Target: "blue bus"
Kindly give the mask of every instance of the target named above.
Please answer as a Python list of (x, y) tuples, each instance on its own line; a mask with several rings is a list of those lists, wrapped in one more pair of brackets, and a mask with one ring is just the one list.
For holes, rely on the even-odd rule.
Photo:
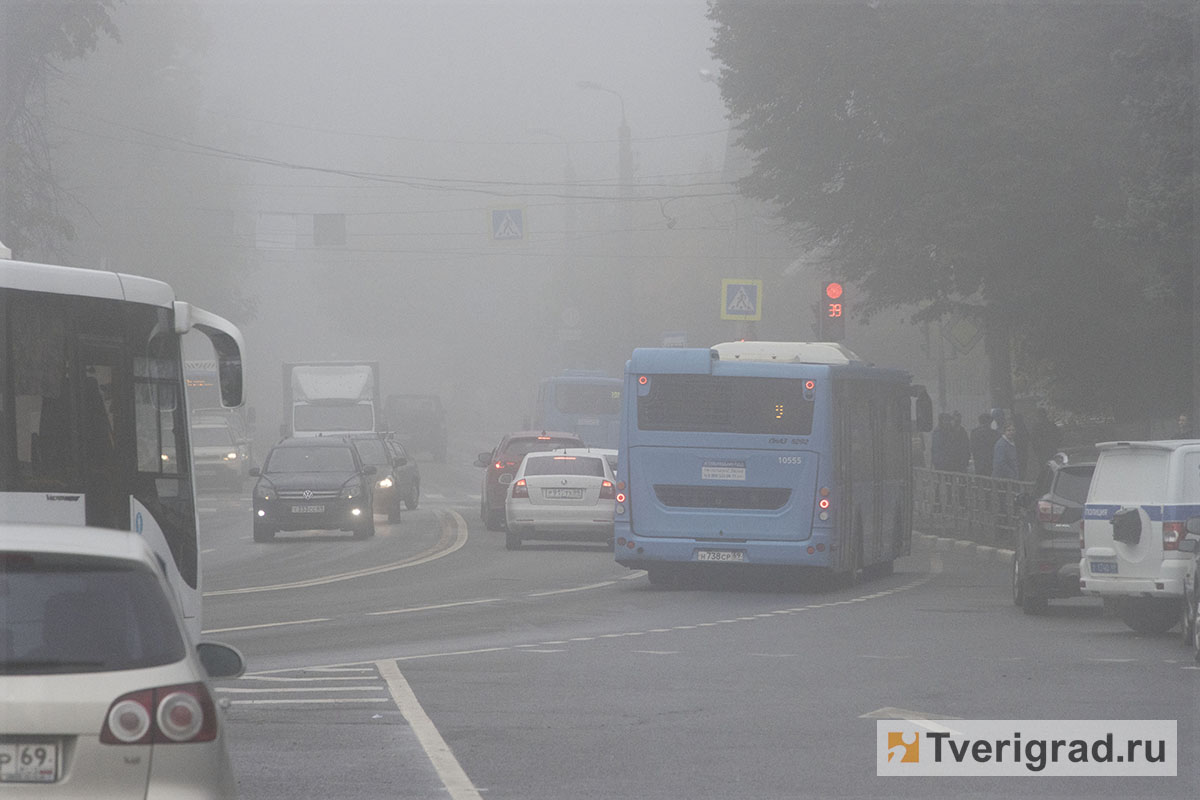
[(636, 348), (627, 364), (619, 449), (614, 539), (615, 561), (628, 567), (647, 570), (651, 584), (671, 583), (704, 565), (768, 565), (813, 567), (848, 580), (891, 573), (894, 560), (910, 552), (912, 512), (912, 430), (932, 428), (932, 404), (924, 387), (914, 385), (906, 371), (868, 365), (840, 345), (828, 343), (734, 342), (707, 348)]
[(574, 432), (589, 446), (603, 448), (617, 448), (621, 406), (622, 379), (608, 376), (603, 371), (565, 370), (561, 375), (540, 379), (530, 429)]

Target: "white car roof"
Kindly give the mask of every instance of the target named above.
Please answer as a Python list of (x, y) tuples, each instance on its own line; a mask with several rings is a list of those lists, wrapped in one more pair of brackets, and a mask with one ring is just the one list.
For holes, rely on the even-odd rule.
[(141, 562), (157, 570), (157, 562), (152, 550), (141, 535), (131, 532), (82, 526), (67, 526), (17, 523), (0, 525), (0, 551), (35, 552), (105, 557)]
[(582, 448), (562, 448), (546, 451), (538, 451), (528, 455), (535, 455), (552, 454), (582, 456), (585, 455), (602, 456), (617, 456), (618, 450), (614, 449), (587, 447)]

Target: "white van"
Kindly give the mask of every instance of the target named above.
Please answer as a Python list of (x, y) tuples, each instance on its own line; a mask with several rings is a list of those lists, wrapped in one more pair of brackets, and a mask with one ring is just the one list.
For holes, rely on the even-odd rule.
[(1134, 631), (1160, 633), (1171, 629), (1182, 617), (1185, 574), (1192, 554), (1179, 550), (1188, 518), (1200, 516), (1200, 440), (1174, 440), (1170, 441), (1109, 442), (1097, 444), (1099, 456), (1086, 501), (1084, 513), (1080, 583), (1082, 594), (1102, 597)]

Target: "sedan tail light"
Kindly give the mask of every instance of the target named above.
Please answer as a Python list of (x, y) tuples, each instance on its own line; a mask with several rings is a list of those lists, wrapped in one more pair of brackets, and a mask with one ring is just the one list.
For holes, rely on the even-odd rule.
[(615, 490), (612, 482), (603, 479), (600, 490), (599, 499), (615, 499)]
[(126, 694), (114, 701), (108, 711), (100, 737), (102, 743), (115, 745), (136, 744), (162, 744), (206, 742), (216, 739), (218, 728), (215, 706), (207, 687), (202, 683), (191, 683), (143, 690)]
[(1039, 500), (1037, 504), (1037, 518), (1040, 523), (1058, 523), (1065, 510), (1065, 506), (1045, 500)]
[(512, 487), (512, 498), (529, 498), (527, 483), (523, 478), (514, 483)]

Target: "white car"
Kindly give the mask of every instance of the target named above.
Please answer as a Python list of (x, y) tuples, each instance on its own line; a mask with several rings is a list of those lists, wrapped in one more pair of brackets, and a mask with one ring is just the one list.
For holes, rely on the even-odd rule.
[(240, 490), (248, 476), (249, 456), (246, 446), (237, 442), (233, 429), (227, 423), (214, 424), (193, 424), (190, 428), (195, 475), (198, 482), (212, 482), (235, 491)]
[(5, 798), (228, 798), (236, 796), (236, 785), (226, 747), (221, 716), (208, 683), (210, 678), (237, 677), (245, 667), (242, 657), (234, 648), (214, 643), (192, 643), (155, 554), (136, 533), (90, 528), (41, 525), (6, 525), (0, 527), (0, 781)]
[(612, 543), (615, 498), (615, 480), (611, 463), (615, 462), (616, 450), (589, 448), (567, 448), (525, 454), (508, 490), (506, 500), (506, 549), (518, 550), (525, 539), (546, 539)]

